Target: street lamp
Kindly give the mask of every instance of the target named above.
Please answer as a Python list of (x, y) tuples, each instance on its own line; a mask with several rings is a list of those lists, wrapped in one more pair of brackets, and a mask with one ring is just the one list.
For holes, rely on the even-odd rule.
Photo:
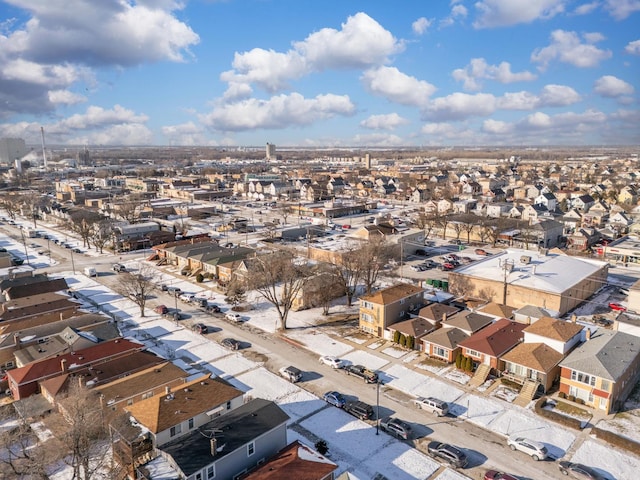
[(381, 383), (380, 379), (377, 379), (376, 382), (376, 435), (379, 435), (379, 425), (380, 421), (379, 408), (379, 388)]

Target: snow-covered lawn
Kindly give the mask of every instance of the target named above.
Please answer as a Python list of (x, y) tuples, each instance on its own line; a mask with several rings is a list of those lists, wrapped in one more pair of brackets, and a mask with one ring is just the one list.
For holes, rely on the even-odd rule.
[(508, 402), (511, 403), (518, 397), (519, 393), (518, 391), (513, 389), (506, 386), (499, 386), (491, 393), (491, 397), (495, 397)]
[(336, 408), (329, 405), (325, 402), (314, 395), (304, 390), (300, 389), (299, 390), (277, 400), (276, 403), (291, 417), (288, 423), (298, 422), (303, 417), (313, 414), (323, 408)]
[(391, 387), (417, 397), (422, 396), (427, 397), (431, 396), (449, 403), (453, 402), (461, 396), (464, 392), (444, 382), (426, 375), (411, 370), (401, 365), (393, 365), (382, 374), (390, 379), (384, 383)]
[(467, 480), (471, 478), (447, 467), (443, 472), (438, 475), (434, 480)]
[(571, 458), (571, 462), (582, 463), (596, 469), (607, 478), (622, 480), (630, 480), (637, 479), (640, 471), (640, 457), (631, 455), (622, 450), (613, 448), (596, 440), (588, 439), (580, 446)]
[(471, 376), (463, 372), (456, 370), (452, 369), (444, 374), (445, 377), (453, 381), (463, 385), (467, 384), (471, 378)]
[(452, 369), (451, 365), (435, 363), (431, 363), (427, 361), (416, 363), (416, 367), (430, 372), (440, 376), (444, 375), (447, 372)]
[(316, 353), (320, 356), (327, 355), (341, 357), (354, 349), (347, 344), (338, 341), (326, 334), (314, 329), (303, 329), (301, 330), (291, 330), (287, 331), (286, 336), (303, 344), (307, 349)]
[(394, 347), (389, 347), (382, 350), (382, 353), (392, 357), (398, 359), (402, 357), (408, 353), (408, 351), (400, 348)]
[(367, 346), (368, 349), (375, 350), (382, 346), (385, 342), (381, 340), (382, 341), (377, 341), (372, 343), (368, 345)]
[(347, 340), (350, 341), (359, 345), (366, 343), (367, 339), (365, 338), (357, 338), (352, 336), (343, 337)]
[(347, 362), (347, 363), (363, 365), (367, 368), (374, 370), (377, 370), (383, 367), (390, 362), (377, 356), (364, 351), (358, 350), (354, 350), (341, 358)]
[(601, 429), (610, 431), (640, 443), (640, 417), (632, 414), (630, 412), (618, 413), (614, 418), (610, 419), (602, 420), (596, 426)]
[(260, 398), (268, 400), (276, 401), (301, 390), (300, 388), (281, 377), (272, 373), (263, 367), (260, 367), (227, 380), (236, 387), (244, 392), (249, 394), (254, 398)]
[(254, 362), (247, 359), (240, 353), (235, 352), (213, 361), (206, 368), (217, 376), (227, 379), (239, 375), (239, 374), (255, 368), (259, 365)]

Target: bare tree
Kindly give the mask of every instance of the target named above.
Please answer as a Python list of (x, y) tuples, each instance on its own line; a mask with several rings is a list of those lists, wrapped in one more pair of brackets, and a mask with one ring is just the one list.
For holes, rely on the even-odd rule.
[(15, 219), (17, 214), (19, 213), (21, 201), (18, 195), (14, 193), (4, 193), (0, 201), (0, 205), (7, 213), (11, 219)]
[(91, 240), (98, 251), (102, 254), (104, 248), (107, 244), (113, 237), (113, 222), (109, 219), (104, 219), (93, 224), (91, 232)]
[(453, 221), (455, 222), (452, 222), (452, 227), (456, 234), (456, 240), (459, 240), (461, 235), (465, 228), (465, 224), (461, 222), (457, 221)]
[(97, 213), (82, 209), (82, 210), (79, 209), (71, 213), (69, 223), (70, 229), (78, 234), (83, 239), (83, 246), (90, 247), (90, 241), (93, 235), (94, 224), (100, 220), (101, 216)]
[(251, 271), (247, 279), (249, 288), (254, 290), (267, 301), (275, 307), (280, 319), (280, 329), (287, 330), (287, 318), (295, 299), (301, 291), (307, 281), (310, 271), (305, 260), (301, 261), (289, 252), (282, 251), (257, 257), (250, 263)]
[(437, 226), (441, 228), (442, 228), (442, 239), (445, 239), (446, 237), (447, 228), (449, 223), (449, 217), (445, 214), (441, 214), (438, 212), (436, 217), (435, 220)]
[(359, 250), (359, 254), (361, 267), (361, 278), (364, 283), (367, 294), (370, 294), (378, 278), (380, 272), (389, 261), (399, 255), (399, 246), (387, 244), (381, 236), (380, 238), (374, 238)]
[(469, 222), (463, 224), (463, 229), (466, 233), (467, 237), (467, 243), (470, 243), (470, 238), (471, 234), (476, 227), (476, 223), (474, 222), (469, 221)]
[(288, 217), (294, 213), (294, 211), (291, 205), (285, 204), (277, 208), (277, 211), (283, 221), (283, 225), (287, 224)]
[(99, 470), (107, 469), (110, 458), (107, 454), (109, 449), (108, 430), (104, 421), (103, 412), (88, 388), (79, 382), (74, 381), (69, 383), (69, 388), (66, 395), (59, 400), (59, 413), (52, 415), (48, 423), (56, 438), (68, 453), (64, 460), (73, 468), (73, 479), (90, 480)]
[(156, 271), (145, 265), (140, 268), (137, 272), (124, 272), (119, 274), (119, 281), (114, 290), (118, 293), (132, 300), (140, 309), (141, 316), (145, 317), (145, 307), (148, 296), (156, 290), (157, 286), (154, 280), (156, 275)]
[(132, 194), (127, 197), (118, 203), (115, 210), (119, 217), (131, 224), (136, 223), (140, 219), (142, 206), (142, 200), (140, 196), (136, 194)]
[(348, 307), (352, 305), (352, 300), (356, 293), (357, 286), (362, 276), (362, 266), (360, 259), (359, 249), (354, 245), (350, 245), (346, 251), (342, 253), (339, 264), (334, 265), (333, 272), (336, 281), (340, 286), (347, 298)]

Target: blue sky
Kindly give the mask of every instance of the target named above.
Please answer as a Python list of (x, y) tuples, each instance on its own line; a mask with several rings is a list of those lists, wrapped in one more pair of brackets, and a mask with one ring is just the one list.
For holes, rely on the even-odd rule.
[(31, 144), (40, 144), (40, 126), (44, 127), (47, 144), (261, 146), (268, 142), (284, 147), (562, 145), (640, 145), (640, 0), (396, 0), (345, 1), (341, 0), (0, 0), (0, 137), (21, 137)]

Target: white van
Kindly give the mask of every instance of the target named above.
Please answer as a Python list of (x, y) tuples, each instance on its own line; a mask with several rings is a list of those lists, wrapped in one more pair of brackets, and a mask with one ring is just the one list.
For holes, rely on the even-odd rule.
[(85, 267), (84, 270), (84, 274), (89, 277), (97, 277), (98, 275), (98, 273), (96, 269), (92, 267)]

